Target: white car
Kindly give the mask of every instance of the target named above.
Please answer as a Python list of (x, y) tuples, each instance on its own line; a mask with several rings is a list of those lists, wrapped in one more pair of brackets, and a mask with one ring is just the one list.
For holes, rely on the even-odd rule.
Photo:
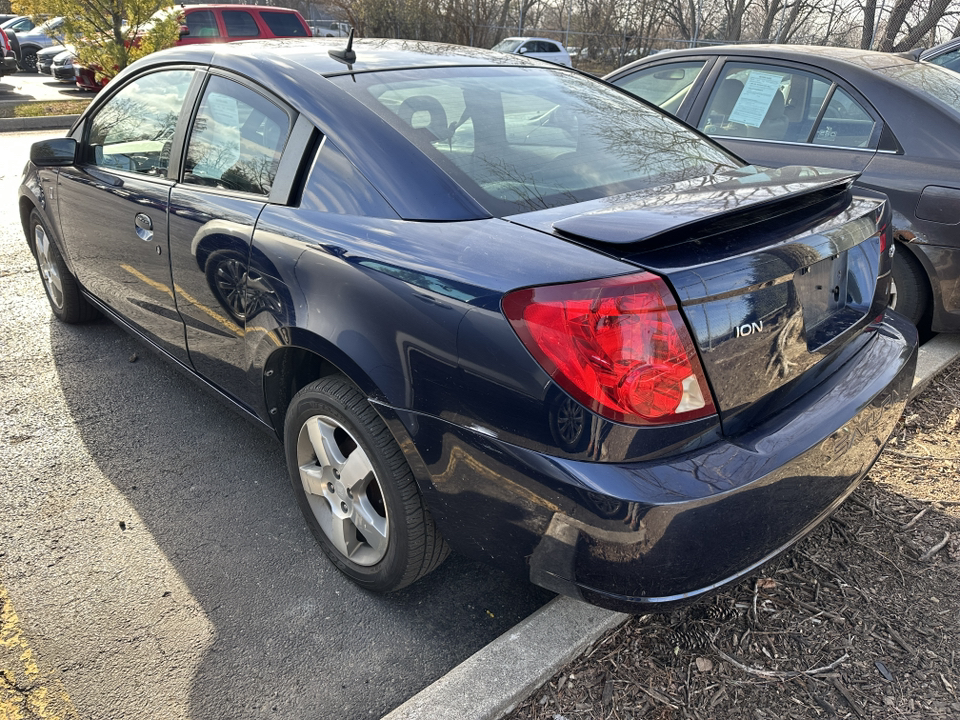
[(571, 67), (572, 63), (568, 51), (558, 42), (547, 38), (533, 37), (511, 37), (503, 40), (494, 46), (492, 50), (508, 53), (519, 54)]

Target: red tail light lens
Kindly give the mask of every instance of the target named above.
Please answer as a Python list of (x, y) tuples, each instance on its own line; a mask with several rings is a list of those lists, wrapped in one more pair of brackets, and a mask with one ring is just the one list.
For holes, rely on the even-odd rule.
[(889, 234), (888, 236), (889, 229), (889, 225), (885, 225), (878, 231), (880, 250), (881, 256), (887, 249), (889, 245)]
[(716, 412), (712, 397), (691, 339), (671, 293), (662, 279), (645, 271), (634, 275), (562, 285), (528, 288), (508, 293), (502, 300), (503, 311), (527, 349), (556, 382), (582, 404), (602, 416), (615, 421), (637, 425), (667, 424), (700, 418)]

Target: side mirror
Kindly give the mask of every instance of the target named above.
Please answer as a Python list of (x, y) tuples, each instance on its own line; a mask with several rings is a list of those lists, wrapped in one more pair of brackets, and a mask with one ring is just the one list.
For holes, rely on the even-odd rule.
[(526, 54), (528, 51), (529, 50), (525, 47), (521, 47), (517, 52), (519, 53), (517, 54)]
[(190, 35), (190, 31), (188, 26), (185, 24), (181, 24), (179, 30), (179, 36), (182, 38)]
[(30, 162), (39, 167), (61, 167), (75, 164), (78, 144), (74, 138), (65, 137), (63, 138), (55, 138), (36, 142), (31, 146), (30, 155)]

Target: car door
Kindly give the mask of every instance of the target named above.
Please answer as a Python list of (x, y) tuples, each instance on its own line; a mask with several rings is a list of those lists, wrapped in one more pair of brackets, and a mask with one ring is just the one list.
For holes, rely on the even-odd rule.
[(63, 168), (58, 177), (59, 210), (65, 243), (81, 283), (136, 330), (178, 359), (187, 361), (183, 324), (176, 307), (170, 272), (168, 225), (168, 201), (173, 182), (168, 177), (169, 160), (177, 145), (177, 130), (194, 78), (194, 69), (181, 67), (150, 72), (127, 83), (102, 104), (86, 123), (79, 145), (77, 165)]
[(727, 58), (716, 67), (690, 107), (686, 120), (749, 162), (762, 166), (811, 165), (844, 169), (861, 172), (876, 153), (883, 126), (881, 119), (863, 97), (841, 80), (818, 69), (796, 63), (734, 58)]
[(188, 355), (197, 372), (247, 406), (260, 389), (246, 382), (246, 323), (258, 313), (269, 309), (271, 299), (257, 279), (249, 274), (251, 238), (260, 213), (271, 198), (280, 158), (295, 118), (293, 112), (261, 88), (240, 79), (211, 73), (206, 80), (198, 107), (187, 132), (180, 182), (172, 189), (170, 203), (171, 268), (179, 310), (184, 319)]

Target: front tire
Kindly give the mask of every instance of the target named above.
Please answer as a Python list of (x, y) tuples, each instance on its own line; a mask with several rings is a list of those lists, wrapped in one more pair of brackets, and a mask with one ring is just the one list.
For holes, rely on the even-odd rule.
[(38, 60), (37, 55), (37, 48), (31, 47), (25, 47), (21, 51), (19, 66), (23, 72), (32, 73), (36, 73)]
[(83, 323), (95, 319), (99, 314), (98, 310), (81, 294), (79, 284), (71, 273), (38, 212), (33, 210), (30, 216), (31, 243), (35, 253), (38, 268), (51, 308), (58, 319), (69, 324)]
[(325, 554), (340, 571), (363, 588), (378, 592), (390, 592), (407, 586), (439, 566), (450, 552), (427, 510), (405, 458), (383, 422), (363, 395), (342, 376), (331, 376), (309, 384), (294, 396), (287, 412), (284, 429), (286, 458), (292, 484), (300, 508)]

